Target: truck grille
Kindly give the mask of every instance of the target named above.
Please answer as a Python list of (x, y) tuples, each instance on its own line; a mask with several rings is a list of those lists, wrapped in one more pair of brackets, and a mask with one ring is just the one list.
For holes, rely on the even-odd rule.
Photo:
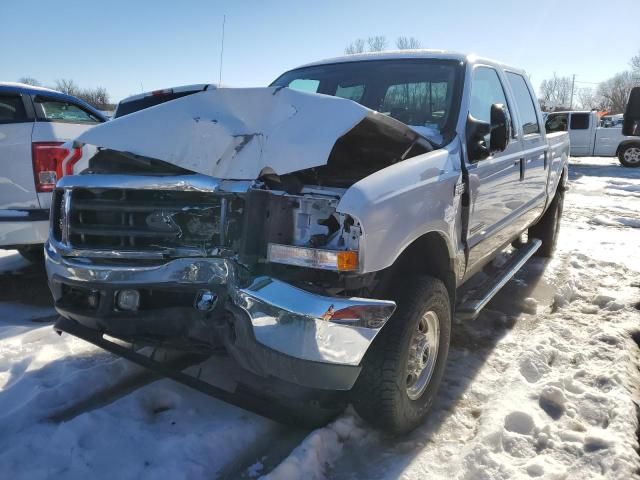
[(152, 190), (142, 190), (107, 188), (97, 189), (75, 188), (67, 191), (57, 190), (54, 197), (52, 233), (57, 240), (74, 249), (111, 250), (146, 250), (178, 248), (208, 249), (228, 245), (230, 241), (227, 235), (229, 212), (233, 218), (241, 209), (241, 199), (204, 192)]

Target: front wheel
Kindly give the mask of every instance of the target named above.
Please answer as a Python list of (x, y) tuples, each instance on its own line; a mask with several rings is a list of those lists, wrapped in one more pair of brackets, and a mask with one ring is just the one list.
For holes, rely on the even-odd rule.
[(626, 167), (640, 167), (640, 145), (636, 144), (628, 145), (622, 148), (619, 152), (618, 157), (621, 164)]
[(362, 371), (352, 392), (352, 398), (355, 409), (363, 418), (375, 427), (394, 433), (404, 433), (418, 426), (427, 413), (433, 402), (446, 365), (451, 331), (451, 309), (449, 297), (446, 287), (440, 280), (427, 276), (410, 276), (398, 283), (394, 297), (398, 306), (396, 311), (379, 333), (364, 360)]

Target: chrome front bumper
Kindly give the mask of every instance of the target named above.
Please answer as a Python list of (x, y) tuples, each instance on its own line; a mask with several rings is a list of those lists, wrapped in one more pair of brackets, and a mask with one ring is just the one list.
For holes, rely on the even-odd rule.
[(240, 285), (235, 262), (229, 259), (217, 258), (181, 258), (154, 265), (141, 265), (103, 264), (81, 257), (63, 257), (51, 242), (45, 245), (46, 267), (50, 285), (61, 280), (76, 284), (85, 285), (89, 288), (108, 284), (133, 286), (139, 285), (160, 287), (164, 284), (191, 286), (195, 289), (209, 287), (224, 287), (229, 294), (229, 301), (236, 311), (241, 311), (249, 319), (255, 340), (263, 346), (299, 360), (357, 367), (377, 334), (395, 310), (396, 305), (392, 301), (357, 298), (339, 298), (314, 294), (273, 278), (262, 276)]

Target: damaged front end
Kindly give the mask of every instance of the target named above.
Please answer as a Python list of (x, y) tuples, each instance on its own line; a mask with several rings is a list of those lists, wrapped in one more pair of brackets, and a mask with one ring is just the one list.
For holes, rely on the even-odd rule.
[[(218, 181), (201, 175), (153, 177), (99, 174), (64, 177), (53, 195), (51, 238), (46, 246), (47, 270), (58, 313), (89, 328), (131, 342), (205, 352), (223, 348), (248, 370), (263, 376), (272, 375), (301, 385), (333, 389), (350, 389), (359, 372), (358, 365), (377, 332), (393, 312), (395, 304), (389, 301), (355, 298), (348, 294), (349, 277), (358, 278), (358, 243), (361, 233), (357, 220), (336, 212), (336, 193), (322, 191), (292, 195), (282, 192), (266, 191), (247, 182)], [(323, 275), (317, 269), (325, 271), (324, 282), (312, 282)]]
[[(362, 271), (361, 240), (364, 232), (359, 220), (337, 208), (348, 185), (369, 172), (429, 150), (426, 141), (401, 124), (381, 117), (376, 121), (369, 110), (349, 105), (351, 129), (338, 125), (335, 136), (320, 148), (327, 155), (322, 163), (313, 155), (299, 163), (300, 169), (263, 158), (264, 151), (273, 151), (264, 134), (253, 136), (238, 148), (237, 137), (247, 130), (210, 108), (205, 138), (223, 139), (219, 127), (234, 130), (226, 137), (230, 145), (216, 146), (222, 156), (206, 160), (203, 148), (183, 150), (183, 161), (174, 160), (178, 146), (166, 157), (156, 148), (154, 158), (143, 148), (135, 152), (116, 134), (110, 143), (107, 127), (83, 139), (102, 148), (82, 175), (62, 177), (53, 195), (50, 238), (45, 247), (47, 272), (57, 311), (64, 317), (58, 328), (70, 331), (68, 322), (132, 343), (207, 353), (223, 350), (247, 370), (263, 377), (276, 377), (298, 385), (331, 390), (349, 390), (354, 384), (367, 349), (396, 308), (393, 301), (366, 298), (373, 275)], [(189, 104), (198, 94), (134, 114), (111, 122), (116, 133), (157, 111), (146, 124), (163, 129), (162, 111), (176, 112), (176, 103)], [(346, 159), (367, 153), (367, 144), (356, 139), (375, 130), (375, 142), (386, 142), (386, 148), (376, 148), (373, 164), (359, 163), (349, 170)], [(265, 130), (304, 118), (302, 104), (296, 103), (267, 118), (279, 120)], [(204, 111), (199, 111), (196, 130), (203, 132)], [(220, 172), (235, 172), (236, 180), (215, 177)], [(260, 97), (282, 95), (278, 89), (266, 89)], [(254, 148), (254, 154), (242, 164), (243, 155)], [(333, 183), (332, 168), (343, 174)]]

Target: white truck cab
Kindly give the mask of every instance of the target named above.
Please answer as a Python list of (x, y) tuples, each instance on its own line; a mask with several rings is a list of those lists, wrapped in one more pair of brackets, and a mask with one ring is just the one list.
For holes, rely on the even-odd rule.
[(622, 132), (622, 125), (618, 123), (614, 126), (606, 127), (602, 125), (596, 111), (563, 111), (550, 113), (546, 119), (545, 125), (547, 133), (563, 131), (569, 131), (571, 147), (570, 152), (572, 156), (595, 156), (618, 157), (622, 165), (628, 167), (640, 166), (640, 140), (636, 137), (624, 136)]

